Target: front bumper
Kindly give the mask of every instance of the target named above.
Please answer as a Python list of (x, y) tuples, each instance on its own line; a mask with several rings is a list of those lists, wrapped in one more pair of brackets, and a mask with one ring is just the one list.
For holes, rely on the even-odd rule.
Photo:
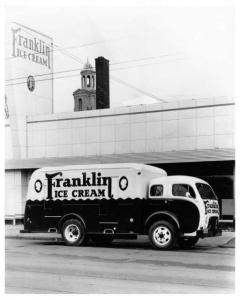
[(208, 223), (208, 227), (206, 228), (200, 228), (200, 230), (197, 230), (197, 236), (202, 238), (206, 237), (210, 237), (221, 236), (222, 234), (222, 230), (220, 229), (219, 222), (219, 218), (214, 216), (215, 217), (210, 217)]
[(222, 234), (222, 230), (219, 228), (217, 228), (211, 229), (208, 228), (204, 230), (202, 229), (198, 230), (197, 232), (197, 236), (201, 238), (210, 237), (214, 237), (223, 235)]

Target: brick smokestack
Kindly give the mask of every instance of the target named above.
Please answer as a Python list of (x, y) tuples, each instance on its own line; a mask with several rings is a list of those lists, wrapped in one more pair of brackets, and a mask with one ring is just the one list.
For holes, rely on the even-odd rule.
[(103, 57), (99, 57), (95, 59), (96, 77), (96, 109), (101, 109), (108, 108), (110, 107), (109, 86), (109, 61)]

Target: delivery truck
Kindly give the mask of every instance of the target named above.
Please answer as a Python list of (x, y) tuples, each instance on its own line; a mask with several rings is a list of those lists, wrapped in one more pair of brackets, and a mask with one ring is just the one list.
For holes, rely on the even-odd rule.
[(119, 164), (80, 165), (54, 167), (47, 167), (36, 170), (31, 177), (28, 188), (24, 220), (24, 229), (20, 232), (56, 232), (61, 234), (66, 245), (75, 246), (86, 244), (90, 238), (94, 243), (105, 244), (109, 243), (114, 239), (136, 239), (138, 235), (148, 235), (152, 246), (157, 249), (173, 249), (177, 244), (183, 247), (191, 247), (201, 238), (220, 235), (219, 222), (219, 209), (217, 197), (208, 183), (198, 178), (187, 176), (168, 176), (164, 169), (142, 164), (123, 163)]

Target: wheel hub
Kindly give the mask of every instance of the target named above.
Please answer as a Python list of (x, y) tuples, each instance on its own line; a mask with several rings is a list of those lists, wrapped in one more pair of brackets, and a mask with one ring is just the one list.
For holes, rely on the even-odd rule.
[(161, 226), (162, 227), (158, 227), (155, 229), (153, 234), (154, 238), (155, 241), (158, 245), (163, 246), (169, 243), (172, 237), (171, 232), (167, 227)]
[(71, 224), (67, 226), (65, 230), (65, 235), (68, 240), (72, 242), (76, 241), (79, 237), (80, 236), (80, 232), (79, 228), (75, 225), (73, 224)]

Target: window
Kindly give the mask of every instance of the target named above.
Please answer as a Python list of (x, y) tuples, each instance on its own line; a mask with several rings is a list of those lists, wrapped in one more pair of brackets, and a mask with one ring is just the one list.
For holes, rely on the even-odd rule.
[(80, 97), (78, 100), (78, 110), (81, 111), (82, 111), (82, 100)]
[(82, 79), (82, 88), (85, 88), (86, 83), (85, 80), (85, 76), (83, 76)]
[(87, 87), (90, 87), (90, 76), (88, 74), (87, 79)]
[(193, 189), (190, 185), (184, 184), (173, 184), (172, 187), (172, 195), (175, 196), (187, 197), (192, 198), (196, 198), (196, 197), (195, 193)]
[(196, 183), (196, 186), (200, 195), (202, 199), (214, 199), (216, 200), (217, 198), (211, 187), (209, 185), (202, 183)]
[(154, 185), (152, 186), (151, 187), (150, 192), (150, 196), (154, 196), (155, 197), (164, 195), (163, 194), (163, 185)]

